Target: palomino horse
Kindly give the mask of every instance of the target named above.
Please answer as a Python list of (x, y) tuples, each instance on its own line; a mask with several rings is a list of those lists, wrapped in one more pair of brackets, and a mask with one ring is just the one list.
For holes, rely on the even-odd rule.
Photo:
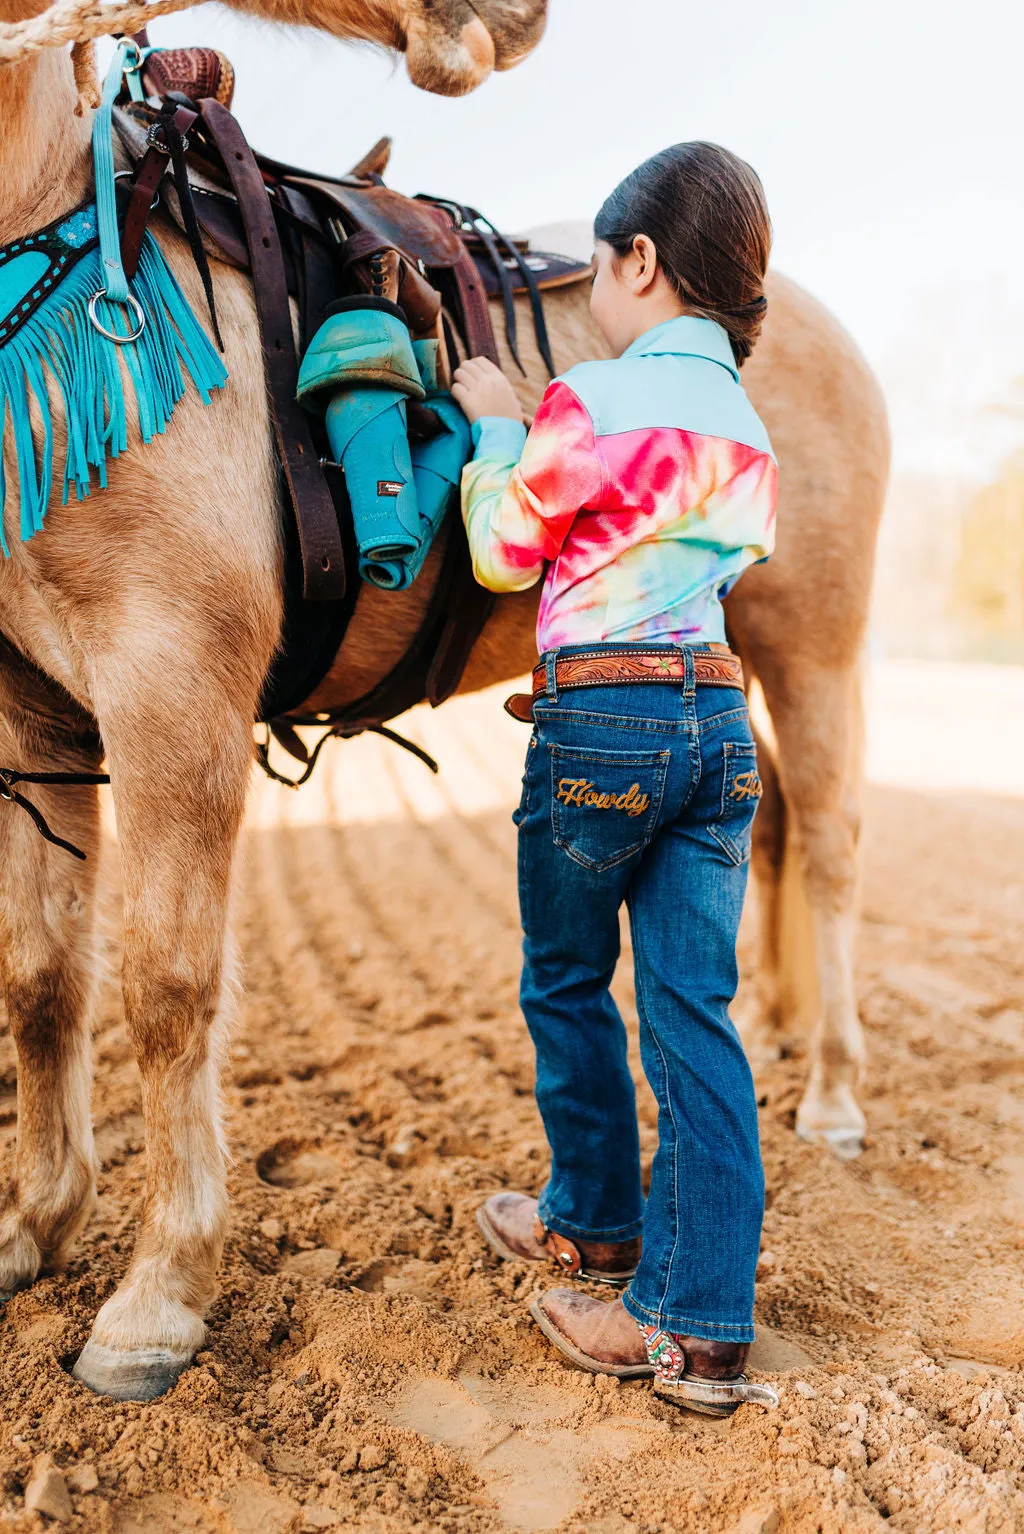
[[(133, 1258), (120, 1284), (101, 1309), (75, 1371), (92, 1388), (142, 1399), (164, 1391), (201, 1345), (228, 1213), (217, 1076), (232, 1007), (234, 959), (226, 933), (232, 866), (252, 759), (252, 718), (280, 630), (282, 556), (277, 473), (251, 289), (239, 272), (217, 268), (218, 309), (231, 385), (206, 409), (190, 391), (166, 433), (144, 448), (134, 427), (127, 453), (109, 464), (109, 487), (84, 504), (52, 505), (45, 530), (0, 564), (0, 763), (20, 770), (94, 771), (107, 756), (125, 885), (123, 991), (128, 1032), (140, 1067), (148, 1155), (146, 1196)], [(861, 1053), (851, 965), (858, 810), (858, 665), (887, 456), (884, 412), (867, 368), (828, 316), (790, 284), (775, 279), (768, 330), (746, 373), (779, 452), (783, 478), (778, 558), (741, 581), (728, 614), (736, 645), (767, 696), (779, 749), (758, 832), (767, 970), (788, 1004), (780, 878), (784, 846), (796, 847), (814, 922), (820, 1007), (811, 1076), (797, 1127), (845, 1147), (858, 1143), (864, 1121), (853, 1095)], [(0, 961), (18, 1062), (19, 1124), (15, 1174), (0, 1216), (0, 1291), (13, 1291), (61, 1262), (93, 1208), (95, 1169), (90, 1113), (89, 1011), (94, 967), (94, 891), (100, 831), (96, 788), (30, 790), (43, 813), (90, 855), (83, 864), (41, 841), (25, 814), (0, 814)], [(543, 0), (446, 0), (440, 3), (253, 0), (250, 9), (413, 50), (416, 79), (432, 89), (466, 89), (494, 62), (509, 64), (539, 35)], [(77, 204), (90, 183), (87, 125), (73, 114), (77, 94), (67, 56), (55, 49), (0, 69), (0, 244), (43, 226)], [(317, 702), (357, 695), (380, 676), (412, 626), (430, 576), (402, 595), (363, 590), (345, 647)], [(525, 670), (533, 658), (534, 597), (502, 599), (474, 654), (465, 686), (479, 687)], [(581, 291), (551, 294), (551, 326), (558, 365), (600, 352)], [(170, 224), (160, 224), (160, 242), (197, 314), (204, 298), (185, 243)], [(523, 404), (536, 405), (544, 374), (533, 353)], [(7, 528), (17, 527), (17, 475), (9, 462)], [(24, 0), (0, 0), (0, 18), (16, 19)]]

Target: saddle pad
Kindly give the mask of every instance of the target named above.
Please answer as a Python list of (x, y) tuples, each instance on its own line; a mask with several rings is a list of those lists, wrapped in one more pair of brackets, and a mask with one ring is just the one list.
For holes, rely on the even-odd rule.
[[(535, 277), (538, 287), (543, 291), (588, 280), (593, 274), (592, 262), (583, 263), (565, 255), (532, 249), (528, 247), (521, 250), (521, 257)], [(467, 241), (467, 247), (474, 258), (483, 283), (489, 297), (501, 297), (501, 287), (490, 256), (479, 241)], [(525, 294), (528, 290), (517, 263), (510, 255), (501, 259), (513, 292)]]

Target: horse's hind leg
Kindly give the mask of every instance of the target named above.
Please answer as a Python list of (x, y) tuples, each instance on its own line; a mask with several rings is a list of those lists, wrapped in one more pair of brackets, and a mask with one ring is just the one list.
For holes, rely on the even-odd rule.
[(756, 1008), (748, 1046), (768, 1044), (777, 1032), (780, 1022), (780, 977), (782, 933), (782, 882), (785, 853), (786, 825), (785, 804), (770, 748), (753, 722), (762, 794), (753, 826), (751, 861), (753, 880), (757, 895), (758, 959), (756, 982)]
[(784, 952), (778, 957), (782, 977), (804, 971), (807, 995), (784, 981), (779, 994), (780, 1008), (800, 1010), (816, 1005), (809, 1080), (797, 1114), (797, 1131), (803, 1138), (824, 1141), (841, 1156), (857, 1155), (862, 1147), (865, 1119), (855, 1095), (865, 1051), (855, 992), (854, 963), (862, 777), (862, 726), (858, 665), (816, 670), (802, 664), (797, 675), (785, 675), (785, 658), (775, 655), (760, 675), (778, 744), (778, 772), (785, 803), (786, 837), (785, 863), (794, 857), (797, 868), (781, 870), (776, 917), (784, 949), (800, 941), (801, 914), (785, 908), (807, 901), (813, 934), (812, 964)]
[(123, 986), (127, 1028), (140, 1069), (147, 1150), (146, 1190), (141, 1225), (129, 1270), (101, 1310), (73, 1372), (94, 1390), (124, 1399), (150, 1399), (170, 1387), (206, 1335), (203, 1317), (212, 1299), (226, 1222), (225, 1149), (220, 1118), (219, 1066), (232, 999), (231, 962), (225, 960), (227, 908), (234, 850), (243, 810), (252, 752), (251, 724), (264, 654), (258, 655), (248, 687), (215, 677), (205, 656), (169, 612), (156, 621), (162, 657), (145, 657), (145, 672), (120, 656), (115, 685), (100, 686), (97, 711), (108, 752), (123, 868), (125, 939)]
[[(0, 963), (8, 1021), (18, 1057), (18, 1128), (14, 1173), (0, 1205), (0, 1297), (32, 1282), (40, 1270), (58, 1267), (90, 1214), (96, 1193), (91, 1116), (91, 1055), (88, 1014), (93, 984), (93, 932), (94, 894), (100, 835), (97, 788), (25, 789), (53, 826), (88, 854), (84, 863), (44, 841), (26, 813), (14, 804), (0, 804)], [(98, 739), (86, 720), (61, 720), (47, 713), (48, 691), (31, 668), (0, 666), (0, 765), (22, 771), (97, 771), (100, 748)]]
[(792, 828), (792, 816), (787, 810), (773, 748), (753, 722), (763, 792), (754, 824), (752, 843), (752, 874), (756, 895), (758, 942), (755, 1007), (744, 1037), (753, 1056), (777, 1059), (781, 1049), (804, 1039), (815, 1026), (820, 1005), (813, 921)]

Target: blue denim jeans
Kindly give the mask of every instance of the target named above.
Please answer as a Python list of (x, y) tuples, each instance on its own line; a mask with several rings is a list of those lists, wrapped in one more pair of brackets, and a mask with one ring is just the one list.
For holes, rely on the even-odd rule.
[[(685, 646), (686, 680), (679, 685), (615, 685), (556, 691), (551, 651), (547, 693), (537, 699), (519, 810), (519, 883), (524, 942), (521, 1004), (537, 1053), (536, 1095), (552, 1154), (551, 1176), (540, 1200), (540, 1216), (549, 1228), (585, 1240), (618, 1241), (644, 1233), (642, 1260), (623, 1300), (636, 1319), (681, 1334), (738, 1342), (753, 1340), (754, 1278), (763, 1212), (764, 1186), (752, 1074), (728, 1011), (737, 985), (736, 941), (747, 877), (752, 822), (760, 791), (754, 744), (742, 690), (693, 685), (693, 649)], [(642, 1066), (658, 1103), (659, 1140), (645, 1208), (642, 1193), (634, 1084), (628, 1067), (626, 1031), (608, 988), (620, 953), (619, 910), (625, 902), (631, 926)]]

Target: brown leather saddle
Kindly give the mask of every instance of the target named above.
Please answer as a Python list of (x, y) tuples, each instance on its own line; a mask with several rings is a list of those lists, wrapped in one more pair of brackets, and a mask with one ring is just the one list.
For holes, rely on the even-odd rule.
[[(251, 273), (285, 502), (285, 621), (281, 644), (265, 683), (259, 714), (287, 750), (308, 764), (306, 749), (284, 717), (303, 723), (303, 705), (329, 670), (340, 648), (359, 591), (355, 547), (343, 476), (331, 460), (323, 431), (295, 400), (299, 359), (334, 301), (363, 291), (400, 303), (414, 336), (437, 338), (450, 370), (464, 354), (498, 358), (488, 296), (501, 298), (510, 352), (519, 364), (514, 297), (523, 292), (529, 299), (539, 352), (554, 376), (541, 291), (586, 277), (590, 266), (507, 239), (475, 209), (448, 198), (404, 196), (383, 184), (391, 140), (383, 139), (345, 176), (315, 174), (253, 152), (229, 109), (234, 77), (227, 59), (211, 48), (153, 51), (141, 69), (145, 102), (121, 101), (114, 122), (132, 165), (121, 244), (125, 270), (132, 276), (151, 210), (161, 203), (187, 235), (205, 286), (216, 333), (215, 293), (208, 257)], [(474, 582), (462, 522), (452, 517), (440, 572), (418, 632), (404, 658), (369, 693), (336, 713), (314, 716), (338, 735), (374, 729), (425, 698), (435, 705), (453, 693), (493, 604), (493, 596)], [(431, 435), (431, 411), (411, 408), (409, 430)], [(292, 304), (298, 315), (297, 345), (292, 322)]]

